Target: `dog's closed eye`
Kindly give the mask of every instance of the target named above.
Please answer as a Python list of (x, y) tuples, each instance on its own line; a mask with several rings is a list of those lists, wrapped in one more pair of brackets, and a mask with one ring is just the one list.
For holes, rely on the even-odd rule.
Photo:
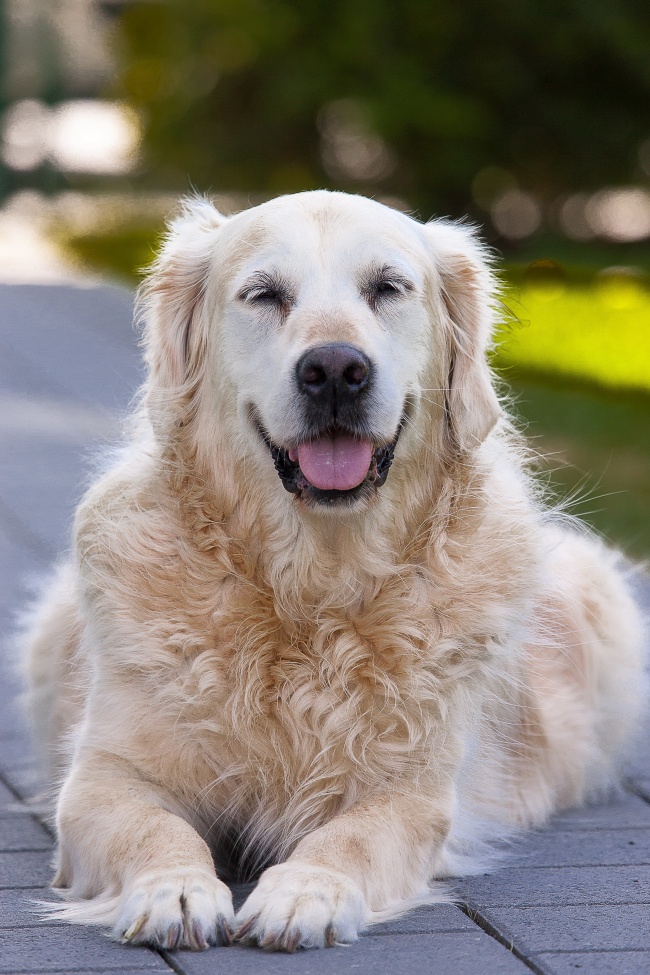
[(237, 295), (238, 299), (250, 305), (267, 308), (274, 308), (285, 314), (294, 302), (295, 298), (288, 284), (281, 276), (265, 272), (256, 272), (246, 283)]
[(371, 268), (365, 275), (361, 288), (361, 293), (373, 311), (377, 310), (381, 304), (404, 297), (415, 290), (414, 284), (399, 271), (393, 267), (387, 266)]

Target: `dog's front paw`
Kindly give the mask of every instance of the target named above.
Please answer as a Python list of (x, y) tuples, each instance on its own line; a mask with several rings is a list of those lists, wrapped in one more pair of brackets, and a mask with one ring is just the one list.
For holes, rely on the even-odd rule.
[(237, 915), (235, 939), (245, 944), (256, 944), (269, 949), (291, 951), (299, 947), (325, 947), (355, 941), (365, 925), (366, 907), (361, 889), (344, 874), (328, 868), (297, 862), (289, 862), (267, 869)]
[(113, 929), (114, 936), (121, 942), (166, 949), (185, 948), (200, 950), (212, 945), (230, 944), (234, 927), (234, 915), (230, 890), (224, 883), (204, 870), (179, 869), (138, 876), (124, 894), (118, 918)]

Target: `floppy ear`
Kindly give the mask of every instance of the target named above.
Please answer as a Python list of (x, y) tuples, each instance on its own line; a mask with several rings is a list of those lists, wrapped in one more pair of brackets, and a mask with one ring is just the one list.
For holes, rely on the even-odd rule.
[(454, 447), (462, 452), (469, 450), (483, 441), (494, 427), (502, 412), (494, 387), (486, 355), (490, 342), (494, 323), (497, 286), (485, 251), (472, 229), (464, 225), (443, 221), (436, 221), (426, 225), (425, 230), (433, 247), (434, 259), (440, 282), (443, 315), (446, 319), (448, 339), (446, 414), (449, 438)]
[(150, 371), (148, 403), (151, 409), (166, 406), (176, 413), (176, 423), (183, 422), (181, 403), (187, 403), (200, 378), (204, 364), (205, 335), (200, 322), (200, 314), (216, 233), (226, 220), (206, 198), (191, 198), (183, 201), (181, 213), (169, 223), (163, 246), (139, 292), (137, 301), (138, 317), (144, 326), (145, 355)]

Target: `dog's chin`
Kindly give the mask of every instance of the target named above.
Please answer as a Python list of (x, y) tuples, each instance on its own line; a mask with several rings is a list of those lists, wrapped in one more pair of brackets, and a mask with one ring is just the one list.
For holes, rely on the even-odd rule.
[(351, 511), (363, 510), (376, 499), (378, 489), (376, 485), (369, 480), (364, 480), (361, 484), (354, 488), (346, 490), (324, 490), (315, 487), (308, 482), (297, 494), (297, 499), (299, 503), (310, 509), (324, 513), (335, 510), (339, 512), (343, 509)]

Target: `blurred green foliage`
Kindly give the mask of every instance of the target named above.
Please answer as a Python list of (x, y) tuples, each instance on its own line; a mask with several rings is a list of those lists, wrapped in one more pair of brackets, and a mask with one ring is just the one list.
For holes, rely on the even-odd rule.
[(97, 271), (123, 281), (127, 286), (134, 287), (141, 281), (144, 271), (153, 261), (160, 247), (165, 228), (163, 220), (157, 226), (139, 223), (79, 234), (71, 232), (62, 223), (50, 230), (50, 237), (63, 253), (72, 263), (86, 270)]
[(471, 198), (471, 180), (485, 167), (502, 167), (542, 201), (551, 201), (563, 192), (639, 178), (638, 148), (649, 135), (650, 71), (650, 3), (641, 0), (392, 0), (135, 0), (120, 12), (117, 37), (122, 66), (117, 91), (143, 113), (147, 161), (142, 178), (164, 188), (237, 190), (268, 195), (323, 186), (403, 198), (425, 218), (434, 212), (458, 215), (476, 210)]

